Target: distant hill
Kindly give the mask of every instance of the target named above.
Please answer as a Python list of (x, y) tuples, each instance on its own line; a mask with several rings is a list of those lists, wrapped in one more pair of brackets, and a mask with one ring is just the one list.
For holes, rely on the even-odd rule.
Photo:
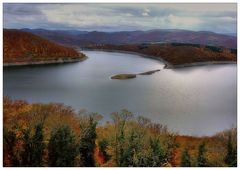
[(60, 45), (38, 36), (31, 33), (17, 30), (8, 29), (4, 29), (3, 32), (3, 62), (6, 63), (24, 63), (26, 64), (36, 62), (62, 62), (81, 59), (85, 56), (74, 49)]
[(237, 48), (237, 37), (235, 36), (213, 33), (215, 32), (199, 31), (193, 31), (173, 29), (161, 29), (145, 31), (133, 31), (111, 32), (102, 32), (94, 31), (90, 32), (73, 30), (56, 30), (34, 29), (24, 29), (24, 31), (30, 32), (56, 42), (59, 43), (71, 46), (84, 46), (92, 44), (113, 44), (117, 45), (122, 44), (150, 43), (174, 42), (181, 43), (187, 43), (208, 45), (221, 46), (229, 48)]

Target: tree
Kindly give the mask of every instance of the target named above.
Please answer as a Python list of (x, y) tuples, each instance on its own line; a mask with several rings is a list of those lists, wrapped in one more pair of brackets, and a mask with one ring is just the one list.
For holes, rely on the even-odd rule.
[(20, 164), (19, 157), (18, 159), (18, 154), (16, 152), (15, 148), (17, 144), (18, 138), (17, 140), (16, 134), (15, 132), (11, 130), (6, 130), (4, 127), (4, 136), (3, 136), (4, 138), (3, 142), (5, 147), (4, 148), (4, 153), (8, 152), (8, 158), (10, 161), (10, 166), (14, 167), (18, 167)]
[(237, 151), (238, 150), (234, 149), (232, 142), (232, 140), (231, 131), (229, 134), (228, 141), (227, 150), (227, 154), (225, 158), (225, 162), (228, 166), (232, 167), (236, 167), (237, 165)]
[(181, 167), (191, 167), (190, 154), (189, 156), (188, 150), (186, 147), (182, 153), (181, 160)]
[(137, 155), (139, 151), (141, 148), (141, 135), (134, 131), (131, 131), (130, 135), (127, 140), (126, 142), (126, 146), (123, 150), (123, 152), (122, 156), (120, 160), (120, 166), (124, 167), (128, 167), (139, 166), (137, 162), (138, 157)]
[(42, 159), (45, 146), (45, 145), (43, 142), (43, 124), (37, 124), (34, 129), (34, 133), (31, 137), (30, 129), (27, 129), (23, 130), (23, 143), (24, 143), (21, 155), (22, 161), (22, 166), (24, 166), (37, 167), (42, 166)]
[(98, 144), (99, 146), (99, 150), (102, 154), (103, 156), (104, 162), (106, 162), (110, 159), (110, 155), (108, 155), (107, 150), (106, 152), (108, 145), (109, 145), (107, 140), (105, 139), (101, 139), (103, 140), (100, 140)]
[(23, 148), (21, 153), (21, 157), (22, 161), (21, 162), (21, 166), (25, 166), (26, 167), (31, 166), (30, 163), (31, 165), (32, 155), (32, 150), (33, 152), (31, 145), (32, 141), (31, 143), (30, 130), (31, 129), (25, 129), (21, 132), (23, 132), (23, 136), (22, 138), (24, 145), (23, 143)]
[(114, 148), (115, 152), (115, 160), (118, 167), (122, 165), (124, 151), (125, 135), (125, 126), (127, 121), (133, 116), (132, 113), (126, 110), (122, 110), (122, 112), (120, 113), (112, 113), (112, 118), (114, 123), (115, 131), (115, 144)]
[(142, 116), (138, 116), (137, 119), (137, 121), (140, 127), (141, 126), (143, 128), (147, 127), (151, 122), (151, 120), (147, 118)]
[(164, 165), (164, 163), (167, 163), (166, 156), (163, 149), (162, 150), (161, 144), (159, 138), (153, 138), (155, 139), (150, 138), (150, 144), (151, 152), (150, 156), (151, 154), (150, 161), (151, 159), (149, 166), (154, 167), (160, 167)]
[(63, 126), (58, 128), (52, 131), (50, 139), (48, 146), (48, 152), (49, 166), (58, 167), (67, 167), (74, 166), (74, 161), (77, 154), (77, 146), (75, 141), (75, 137), (69, 126), (65, 125)]
[(88, 124), (85, 126), (81, 126), (81, 133), (79, 146), (79, 150), (81, 162), (81, 166), (86, 167), (94, 167), (95, 165), (94, 155), (95, 145), (95, 141), (97, 136), (96, 133), (96, 128), (97, 122), (93, 120), (93, 119), (90, 115)]
[(32, 138), (32, 145), (33, 149), (32, 156), (32, 163), (31, 161), (32, 166), (37, 167), (42, 166), (42, 160), (44, 152), (45, 146), (43, 139), (43, 124), (37, 124), (35, 128), (35, 132)]
[(164, 141), (163, 141), (166, 147), (165, 153), (166, 151), (166, 156), (167, 162), (171, 164), (171, 166), (176, 166), (177, 152), (178, 143), (177, 143), (176, 139), (176, 135), (175, 133), (171, 133), (167, 131), (167, 128), (166, 131), (164, 127), (163, 131), (163, 135), (164, 133), (165, 135)]
[(199, 145), (198, 150), (198, 151), (197, 166), (200, 167), (206, 167), (207, 166), (207, 162), (205, 156), (205, 151), (206, 153), (205, 147), (205, 143), (203, 143)]

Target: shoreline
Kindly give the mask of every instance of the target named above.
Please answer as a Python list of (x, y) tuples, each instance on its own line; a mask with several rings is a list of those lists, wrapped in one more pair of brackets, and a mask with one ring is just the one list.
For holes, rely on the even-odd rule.
[(86, 60), (88, 57), (84, 55), (84, 57), (76, 59), (63, 59), (53, 60), (43, 61), (27, 62), (23, 62), (7, 63), (3, 63), (3, 67), (8, 67), (23, 66), (27, 66), (40, 65), (44, 65), (59, 64), (71, 63), (80, 62)]
[(199, 66), (210, 65), (216, 65), (220, 64), (218, 65), (227, 64), (237, 64), (237, 61), (207, 61), (205, 62), (199, 62), (189, 63), (178, 65), (174, 65), (174, 66), (173, 70), (174, 69), (189, 67)]
[(149, 58), (157, 60), (163, 62), (164, 65), (165, 63), (164, 69), (175, 69), (189, 67), (200, 66), (209, 65), (226, 64), (237, 64), (237, 61), (214, 61), (196, 62), (183, 64), (177, 65), (173, 65), (160, 57), (158, 57), (150, 55), (140, 53), (131, 51), (120, 50), (102, 49), (94, 49), (82, 48), (82, 50), (91, 51), (99, 51), (112, 52), (116, 52), (128, 54), (133, 54), (138, 55), (145, 58)]
[(83, 48), (80, 50), (85, 51), (83, 50), (90, 51), (99, 51), (112, 52), (116, 52), (128, 54), (138, 55), (145, 58), (148, 58), (156, 60), (163, 62), (164, 65), (165, 63), (165, 67), (169, 67), (170, 68), (174, 66), (165, 60), (159, 57), (154, 56), (150, 55), (148, 55), (136, 52), (130, 51), (119, 50), (103, 49), (93, 49)]

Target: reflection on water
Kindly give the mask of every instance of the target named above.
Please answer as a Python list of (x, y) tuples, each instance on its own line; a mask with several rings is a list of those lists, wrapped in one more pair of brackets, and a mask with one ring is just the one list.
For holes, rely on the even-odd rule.
[(110, 119), (109, 113), (119, 111), (124, 108), (137, 114), (140, 114), (150, 118), (154, 121), (167, 125), (171, 129), (183, 134), (196, 135), (211, 135), (222, 130), (236, 125), (237, 111), (237, 68), (235, 64), (221, 65), (212, 65), (174, 69), (164, 69), (152, 75), (144, 76), (139, 76), (135, 79), (121, 81), (121, 80), (110, 80), (109, 76), (121, 73), (137, 73), (157, 69), (162, 69), (164, 65), (160, 62), (155, 60), (143, 58), (135, 55), (117, 53), (90, 51), (83, 51), (90, 58), (83, 62), (60, 65), (8, 68), (4, 68), (4, 95), (8, 95), (15, 99), (25, 99), (30, 102), (62, 102), (73, 107), (74, 109), (79, 110), (83, 108), (93, 112), (98, 112), (105, 115), (105, 121)]

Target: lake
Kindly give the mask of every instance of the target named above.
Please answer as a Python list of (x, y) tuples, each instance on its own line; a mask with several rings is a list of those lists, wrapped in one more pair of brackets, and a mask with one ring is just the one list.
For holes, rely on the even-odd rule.
[[(142, 115), (149, 118), (154, 122), (160, 123), (166, 125), (173, 131), (188, 135), (210, 135), (223, 130), (237, 125), (237, 65), (233, 64), (200, 66), (177, 69), (163, 69), (164, 65), (162, 62), (152, 59), (144, 58), (137, 55), (112, 52), (92, 51), (83, 51), (89, 58), (82, 62), (67, 64), (36, 66), (31, 66), (4, 68), (3, 75), (3, 93), (13, 99), (24, 99), (30, 102), (56, 102), (64, 103), (73, 107), (76, 111), (85, 109), (91, 112), (97, 112), (104, 115), (104, 121), (110, 120), (110, 113), (126, 109), (138, 115)], [(126, 73), (138, 73), (156, 69), (161, 69), (161, 71), (151, 75), (139, 75), (136, 79), (122, 80), (114, 80), (110, 79), (111, 75)]]

